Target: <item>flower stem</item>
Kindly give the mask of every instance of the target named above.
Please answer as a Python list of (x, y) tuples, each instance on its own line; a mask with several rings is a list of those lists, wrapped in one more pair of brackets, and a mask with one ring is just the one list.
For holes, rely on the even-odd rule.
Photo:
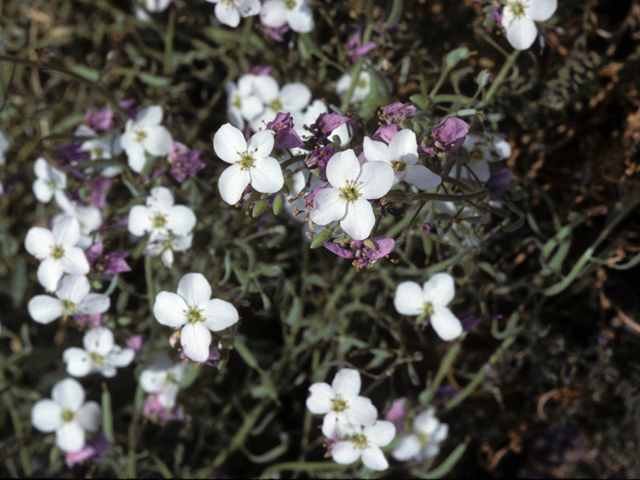
[(486, 95), (476, 109), (484, 108), (490, 102), (497, 90), (502, 84), (506, 78), (506, 77), (516, 60), (520, 52), (519, 50), (514, 50), (507, 58), (507, 60), (503, 66), (495, 80), (491, 85)]
[[(355, 90), (365, 59), (363, 55), (358, 61), (352, 74), (351, 83), (343, 101), (342, 101), (340, 109), (344, 112), (346, 112), (350, 104), (351, 99)], [(365, 44), (370, 40), (373, 29), (373, 24), (368, 23), (364, 31), (362, 43)]]

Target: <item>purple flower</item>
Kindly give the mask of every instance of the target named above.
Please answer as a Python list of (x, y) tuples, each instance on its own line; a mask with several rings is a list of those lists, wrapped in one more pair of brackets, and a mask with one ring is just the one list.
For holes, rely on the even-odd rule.
[(193, 363), (197, 365), (206, 365), (214, 367), (218, 367), (218, 360), (220, 359), (220, 355), (219, 351), (217, 347), (211, 347), (209, 351), (209, 357), (203, 362), (197, 362), (189, 358), (184, 352), (184, 350), (180, 350), (180, 357), (183, 362), (189, 362)]
[(180, 407), (176, 407), (172, 409), (167, 408), (158, 400), (156, 394), (152, 395), (149, 395), (145, 400), (143, 408), (143, 415), (154, 422), (162, 422), (174, 420), (184, 420), (184, 413)]
[(103, 246), (102, 240), (85, 251), (85, 255), (91, 267), (95, 272), (106, 275), (111, 275), (122, 272), (129, 272), (131, 269), (124, 259), (129, 256), (129, 252), (111, 253), (102, 256)]
[(404, 433), (404, 420), (406, 413), (405, 405), (406, 401), (406, 397), (402, 397), (393, 401), (390, 409), (386, 412), (385, 416), (385, 420), (391, 422), (395, 425), (396, 429), (396, 434), (400, 435)]
[(74, 316), (75, 321), (79, 324), (79, 326), (86, 329), (90, 327), (97, 328), (102, 326), (101, 318), (102, 320), (102, 314), (91, 314), (89, 315), (82, 315)]
[(99, 177), (86, 182), (88, 190), (88, 198), (91, 204), (100, 210), (104, 209), (106, 205), (106, 198), (107, 192), (113, 183), (113, 179)]
[(378, 141), (384, 141), (389, 144), (393, 138), (397, 134), (398, 130), (397, 125), (394, 124), (390, 125), (380, 125), (374, 134), (371, 140)]
[(304, 142), (300, 138), (293, 128), (294, 124), (292, 119), (290, 113), (283, 113), (281, 112), (276, 115), (275, 119), (267, 124), (267, 129), (271, 130), (275, 132), (275, 147), (280, 149), (295, 148), (304, 146)]
[(58, 166), (64, 169), (67, 169), (81, 163), (89, 161), (91, 158), (90, 152), (81, 150), (83, 142), (77, 142), (75, 143), (57, 148), (54, 154), (54, 159)]
[(383, 107), (377, 112), (380, 119), (380, 125), (371, 139), (378, 141), (383, 140), (389, 143), (398, 131), (397, 125), (406, 118), (414, 116), (416, 111), (416, 107), (411, 105), (407, 106), (400, 102), (397, 102)]
[(202, 149), (197, 149), (189, 150), (186, 145), (185, 145), (180, 142), (174, 141), (169, 156), (169, 161), (172, 165), (170, 172), (173, 177), (180, 183), (184, 182), (187, 176), (192, 175), (196, 175), (200, 170), (204, 169), (205, 165), (199, 158), (202, 153)]
[(310, 168), (318, 164), (320, 177), (325, 178), (326, 176), (326, 166), (328, 162), (334, 153), (332, 147), (329, 146), (325, 147), (320, 147), (316, 146), (306, 162), (307, 167)]
[(102, 461), (105, 457), (110, 448), (111, 444), (104, 434), (97, 434), (86, 442), (84, 448), (76, 452), (70, 452), (65, 454), (65, 462), (68, 468), (72, 468), (75, 464), (90, 461)]
[(502, 10), (502, 6), (496, 6), (491, 15), (491, 19), (492, 19), (497, 22), (501, 22), (503, 17)]
[(431, 228), (429, 224), (425, 222), (422, 226), (421, 229), (421, 233), (425, 234), (429, 234), (431, 230)]
[(96, 111), (94, 106), (90, 106), (85, 115), (83, 120), (83, 124), (87, 125), (97, 132), (109, 130), (113, 128), (114, 124), (114, 114), (110, 107), (106, 106), (96, 112)]
[(481, 318), (477, 317), (470, 311), (463, 312), (458, 318), (462, 325), (463, 331), (465, 332), (470, 330), (479, 324), (482, 320)]
[(441, 156), (445, 153), (454, 151), (461, 147), (465, 139), (470, 127), (466, 122), (455, 117), (443, 119), (436, 127), (431, 129), (431, 138), (427, 140), (427, 145), (423, 144), (422, 150), (432, 156)]
[(266, 33), (273, 39), (278, 42), (284, 42), (284, 35), (290, 30), (289, 25), (286, 23), (281, 26), (276, 28), (263, 26)]
[[(354, 258), (353, 264), (358, 270), (369, 267), (375, 263), (379, 259), (389, 254), (395, 248), (395, 241), (389, 237), (383, 236), (371, 238), (365, 241), (353, 240), (351, 246), (355, 251), (343, 247), (336, 243), (330, 242), (325, 242), (323, 246), (335, 254), (345, 258)], [(375, 248), (369, 246), (364, 242), (371, 242)]]
[(434, 400), (434, 404), (439, 408), (443, 408), (446, 404), (449, 401), (457, 396), (459, 392), (452, 386), (447, 384), (439, 387), (436, 392)]
[(135, 353), (138, 353), (142, 348), (145, 342), (145, 337), (142, 335), (135, 335), (131, 337), (130, 337), (128, 341), (125, 343), (125, 348), (133, 349)]
[(347, 54), (354, 62), (358, 60), (361, 56), (365, 55), (377, 47), (376, 42), (370, 41), (363, 45), (359, 45), (360, 43), (362, 31), (362, 27), (358, 27), (355, 33), (352, 35), (347, 44)]
[(504, 198), (507, 190), (499, 185), (509, 186), (517, 184), (513, 178), (513, 171), (509, 168), (504, 168), (497, 171), (491, 173), (491, 176), (489, 182), (495, 184), (491, 189), (491, 192), (495, 195)]
[(268, 75), (270, 74), (273, 68), (272, 66), (254, 66), (249, 69), (248, 73), (255, 75), (261, 76)]
[[(134, 118), (137, 116), (137, 111), (138, 110), (133, 107), (136, 103), (134, 99), (126, 99), (119, 101), (118, 104), (125, 112), (129, 117)], [(124, 120), (120, 119), (119, 119), (121, 123)]]
[(313, 144), (328, 139), (330, 133), (337, 128), (349, 121), (349, 117), (333, 113), (329, 114), (323, 113), (320, 114), (315, 123), (310, 126), (309, 130), (315, 137), (312, 141)]

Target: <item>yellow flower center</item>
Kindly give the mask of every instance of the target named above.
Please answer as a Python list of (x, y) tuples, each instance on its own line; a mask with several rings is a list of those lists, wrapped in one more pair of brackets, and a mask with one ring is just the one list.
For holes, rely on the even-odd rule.
[(525, 10), (525, 5), (520, 1), (515, 1), (509, 4), (509, 9), (512, 14), (513, 14), (515, 18), (518, 18), (524, 16)]
[(343, 399), (337, 396), (331, 401), (332, 405), (331, 409), (334, 411), (338, 413), (343, 411), (347, 409), (347, 402)]
[(290, 10), (294, 9), (296, 5), (296, 1), (294, 0), (285, 0), (284, 3), (285, 7), (289, 10)]
[(231, 106), (237, 109), (240, 109), (242, 105), (241, 102), (240, 96), (239, 95), (235, 95), (237, 96), (234, 96), (232, 102), (231, 101)]
[(72, 301), (68, 300), (64, 300), (61, 302), (64, 310), (68, 315), (73, 315), (76, 313), (77, 307)]
[(147, 136), (147, 132), (143, 130), (136, 130), (138, 131), (134, 131), (134, 141), (138, 143), (141, 143)]
[(357, 448), (361, 450), (365, 450), (368, 446), (367, 438), (365, 435), (361, 434), (357, 434), (353, 436), (351, 440)]
[(397, 172), (406, 171), (406, 165), (404, 162), (400, 161), (392, 161), (391, 164), (392, 167), (394, 172)]
[(103, 356), (99, 355), (98, 353), (92, 352), (89, 356), (91, 361), (95, 364), (100, 368), (104, 367), (103, 366), (103, 360), (104, 360)]
[(475, 144), (474, 147), (470, 153), (470, 157), (472, 161), (477, 161), (475, 162), (482, 161), (484, 158), (484, 153), (481, 148), (479, 144)]
[(99, 147), (96, 147), (91, 150), (91, 154), (92, 154), (94, 158), (100, 158), (103, 156), (104, 152), (104, 150), (103, 149)]
[(344, 187), (339, 189), (341, 193), (340, 197), (352, 202), (358, 199), (361, 195), (356, 187), (356, 181), (354, 180), (351, 181), (347, 180)]
[(434, 308), (432, 303), (430, 302), (425, 302), (424, 307), (424, 314), (428, 316), (429, 316), (433, 315), (434, 311)]
[(359, 78), (356, 83), (356, 87), (362, 89), (368, 88), (369, 85), (367, 80), (362, 78)]
[(50, 254), (55, 260), (60, 259), (65, 256), (65, 251), (63, 247), (60, 245), (52, 245)]
[(269, 103), (269, 109), (276, 112), (281, 112), (283, 108), (283, 105), (280, 99), (276, 98)]
[(72, 421), (74, 419), (75, 415), (75, 413), (70, 410), (65, 410), (61, 413), (61, 417), (63, 421), (63, 422), (67, 423)]
[(186, 315), (188, 320), (190, 323), (203, 322), (204, 320), (202, 317), (202, 312), (201, 310), (191, 306), (188, 311), (184, 311), (185, 315)]
[(423, 446), (427, 444), (428, 444), (430, 438), (427, 434), (423, 433), (418, 433), (416, 436)]
[(241, 153), (237, 152), (240, 158), (241, 159), (235, 162), (235, 163), (240, 165), (241, 166), (241, 170), (249, 169), (249, 168), (253, 167), (254, 161), (255, 161), (252, 153), (246, 151)]
[(154, 228), (158, 229), (164, 227), (167, 221), (166, 219), (166, 215), (158, 213), (153, 217), (151, 221), (153, 228)]

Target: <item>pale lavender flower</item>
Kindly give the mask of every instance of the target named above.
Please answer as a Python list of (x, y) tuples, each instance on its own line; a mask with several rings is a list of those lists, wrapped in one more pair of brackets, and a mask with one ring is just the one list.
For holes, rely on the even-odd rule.
[(68, 468), (72, 468), (75, 464), (81, 464), (88, 461), (98, 462), (104, 459), (111, 446), (110, 442), (106, 437), (106, 436), (100, 433), (94, 436), (86, 442), (84, 447), (80, 451), (66, 453), (65, 458), (65, 463)]
[(290, 29), (289, 24), (285, 24), (279, 27), (268, 27), (263, 25), (265, 32), (273, 39), (278, 42), (284, 42), (284, 36)]
[(202, 149), (195, 149), (189, 150), (188, 147), (180, 142), (174, 141), (172, 148), (168, 156), (172, 167), (170, 171), (171, 175), (180, 183), (184, 182), (187, 176), (194, 176), (200, 171), (205, 168), (205, 164), (198, 159), (202, 153)]
[(144, 416), (154, 422), (164, 422), (174, 420), (184, 420), (184, 414), (182, 408), (178, 406), (171, 409), (167, 408), (158, 400), (157, 395), (149, 395), (145, 400), (143, 408), (143, 412)]
[(83, 120), (83, 124), (88, 126), (96, 132), (106, 131), (112, 129), (114, 125), (114, 114), (110, 107), (106, 106), (97, 111), (92, 104), (87, 111)]
[(361, 41), (362, 27), (358, 27), (354, 34), (350, 38), (347, 44), (347, 54), (354, 62), (358, 60), (361, 56), (365, 55), (377, 47), (376, 42), (370, 41), (363, 45), (361, 45)]
[(339, 127), (349, 121), (349, 117), (344, 116), (336, 113), (321, 113), (314, 124), (309, 127), (309, 131), (316, 137), (310, 141), (315, 144), (325, 140), (329, 138), (331, 132), (332, 132)]
[(402, 397), (393, 401), (391, 406), (385, 415), (385, 420), (393, 423), (396, 428), (397, 434), (400, 435), (404, 434), (404, 420), (407, 413), (406, 408), (405, 410), (406, 397)]
[(384, 236), (370, 238), (367, 243), (370, 241), (376, 248), (368, 246), (363, 242), (359, 240), (354, 240), (350, 243), (353, 250), (341, 246), (337, 243), (329, 242), (325, 242), (323, 246), (335, 254), (344, 258), (354, 258), (352, 265), (356, 266), (357, 270), (370, 267), (379, 259), (384, 257), (393, 251), (395, 244), (394, 239)]
[(103, 247), (102, 240), (89, 248), (85, 251), (85, 255), (93, 271), (100, 274), (107, 275), (111, 275), (122, 272), (129, 272), (131, 269), (124, 259), (129, 256), (129, 252), (119, 252), (102, 255)]
[(300, 147), (304, 146), (304, 142), (300, 138), (294, 129), (294, 125), (290, 113), (283, 113), (281, 112), (276, 115), (275, 119), (267, 124), (267, 129), (274, 131), (275, 148), (284, 149)]
[(452, 117), (442, 120), (437, 126), (431, 129), (431, 138), (427, 139), (427, 143), (423, 145), (422, 150), (432, 156), (441, 156), (445, 153), (455, 151), (463, 145), (470, 127), (469, 124), (458, 118)]

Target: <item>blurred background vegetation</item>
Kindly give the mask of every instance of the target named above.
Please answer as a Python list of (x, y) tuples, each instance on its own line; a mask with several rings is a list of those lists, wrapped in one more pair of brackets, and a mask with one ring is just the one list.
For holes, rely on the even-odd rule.
[[(318, 423), (304, 408), (309, 383), (332, 378), (337, 366), (352, 365), (364, 372), (364, 390), (381, 412), (396, 397), (431, 398), (451, 431), (436, 466), (464, 441), (469, 444), (449, 475), (472, 477), (637, 477), (640, 473), (640, 370), (639, 343), (640, 213), (640, 94), (640, 2), (629, 0), (562, 0), (545, 30), (545, 44), (521, 53), (507, 79), (486, 108), (496, 131), (505, 133), (514, 150), (506, 164), (515, 171), (520, 194), (512, 199), (525, 214), (521, 229), (496, 234), (449, 264), (447, 259), (461, 252), (432, 233), (421, 243), (418, 224), (391, 258), (361, 272), (324, 249), (310, 250), (297, 221), (271, 214), (256, 221), (241, 208), (224, 208), (214, 186), (223, 167), (212, 152), (212, 136), (227, 120), (224, 84), (256, 66), (271, 66), (280, 83), (302, 81), (320, 98), (339, 104), (331, 85), (352, 65), (345, 52), (350, 27), (386, 21), (392, 2), (320, 1), (312, 3), (318, 28), (309, 35), (277, 43), (267, 36), (256, 19), (246, 19), (235, 31), (216, 23), (210, 3), (188, 0), (144, 22), (136, 19), (131, 2), (99, 0), (0, 1), (0, 130), (13, 140), (0, 176), (6, 194), (0, 198), (0, 476), (125, 476), (158, 477), (291, 475), (288, 463), (312, 465), (294, 475), (330, 476), (363, 475), (356, 467), (313, 467), (325, 458)], [(168, 351), (167, 332), (149, 315), (144, 259), (122, 225), (110, 229), (107, 240), (112, 250), (131, 251), (132, 272), (119, 275), (107, 321), (121, 342), (140, 332), (150, 338), (137, 363), (108, 380), (92, 376), (83, 381), (91, 399), (99, 400), (105, 388), (111, 396), (116, 443), (105, 463), (68, 468), (51, 451), (54, 441), (31, 428), (30, 407), (66, 374), (60, 359), (66, 345), (80, 343), (81, 331), (65, 322), (37, 326), (27, 314), (26, 302), (41, 291), (35, 278), (36, 262), (22, 248), (27, 229), (46, 224), (56, 207), (37, 205), (31, 190), (33, 161), (40, 155), (51, 160), (57, 148), (73, 142), (73, 131), (91, 104), (98, 108), (128, 98), (142, 105), (161, 104), (174, 139), (202, 150), (206, 168), (196, 180), (171, 185), (179, 202), (193, 207), (199, 219), (192, 249), (179, 256), (171, 271), (152, 258), (152, 291), (173, 290), (184, 272), (203, 272), (214, 287), (214, 295), (235, 302), (242, 317), (234, 337), (222, 340), (235, 346), (219, 370), (201, 367), (193, 384), (178, 397), (188, 415), (183, 423), (153, 424), (140, 417), (136, 375), (154, 350)], [(441, 93), (474, 95), (474, 76), (484, 68), (497, 75), (511, 49), (504, 39), (484, 28), (481, 8), (469, 0), (407, 0), (399, 27), (374, 34), (380, 46), (369, 55), (378, 72), (394, 84), (388, 98), (372, 98), (366, 108), (428, 92), (440, 76), (444, 56), (454, 48), (466, 46), (475, 54), (457, 66), (459, 92), (446, 83)], [(447, 266), (459, 283), (454, 312), (471, 311), (484, 320), (461, 340), (444, 346), (430, 330), (419, 330), (395, 313), (391, 301), (396, 284), (404, 279), (422, 280)], [(126, 174), (109, 193), (108, 222), (122, 220), (135, 197), (124, 181), (145, 190)], [(378, 476), (421, 475), (426, 471), (395, 464)], [(440, 390), (424, 390), (446, 358), (449, 363)], [(109, 278), (94, 280), (105, 289)]]

